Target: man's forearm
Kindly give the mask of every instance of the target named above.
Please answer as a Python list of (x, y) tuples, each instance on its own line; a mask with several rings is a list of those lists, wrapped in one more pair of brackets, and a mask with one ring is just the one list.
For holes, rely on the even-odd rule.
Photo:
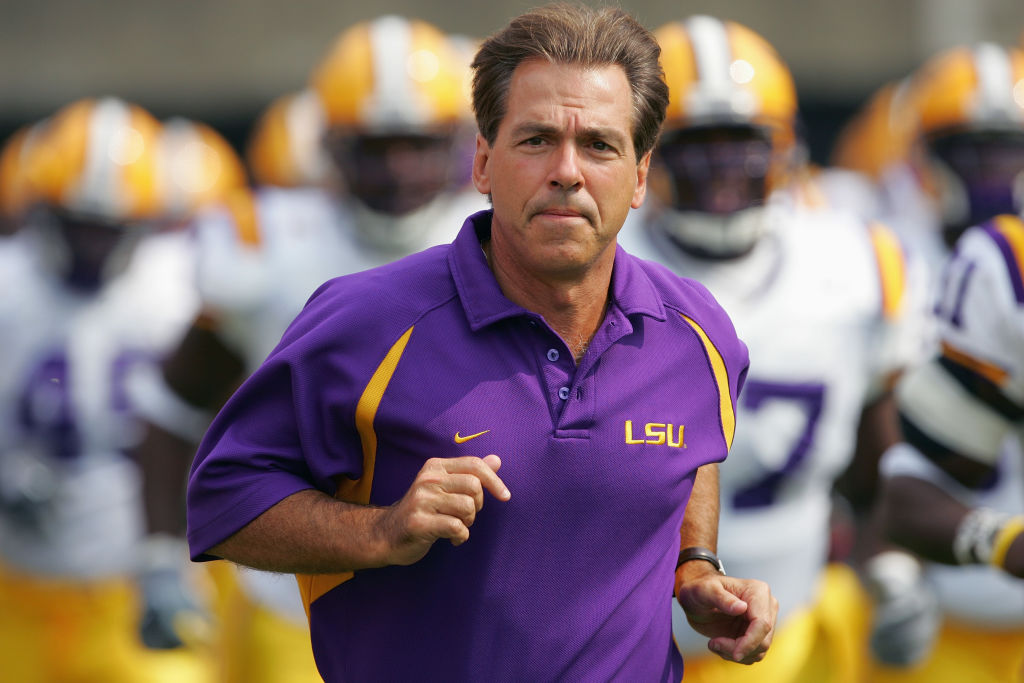
[(720, 505), (719, 498), (719, 473), (717, 464), (711, 463), (698, 469), (691, 496), (686, 509), (681, 532), (681, 548), (696, 546), (704, 547), (717, 552), (717, 541)]
[(253, 568), (284, 573), (335, 573), (383, 566), (387, 564), (387, 544), (380, 532), (380, 525), (387, 509), (344, 503), (313, 489), (306, 489), (285, 498), (227, 539), (208, 550), (210, 554)]

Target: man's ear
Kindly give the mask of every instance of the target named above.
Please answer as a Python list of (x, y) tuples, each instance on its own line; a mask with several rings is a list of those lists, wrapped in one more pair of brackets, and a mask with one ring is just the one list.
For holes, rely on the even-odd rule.
[(648, 177), (653, 150), (649, 150), (644, 156), (637, 165), (637, 183), (631, 203), (631, 208), (638, 209), (642, 204), (646, 194)]
[(490, 147), (482, 135), (478, 133), (476, 137), (476, 145), (472, 170), (472, 180), (475, 187), (481, 194), (490, 194), (491, 190), (489, 175), (489, 169)]

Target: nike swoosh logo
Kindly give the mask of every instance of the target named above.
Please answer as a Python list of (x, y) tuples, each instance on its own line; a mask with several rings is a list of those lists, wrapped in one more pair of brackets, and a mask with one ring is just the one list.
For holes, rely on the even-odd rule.
[(474, 434), (465, 436), (461, 436), (457, 431), (454, 437), (454, 441), (456, 444), (460, 444), (480, 436), (487, 433), (492, 430), (485, 430)]

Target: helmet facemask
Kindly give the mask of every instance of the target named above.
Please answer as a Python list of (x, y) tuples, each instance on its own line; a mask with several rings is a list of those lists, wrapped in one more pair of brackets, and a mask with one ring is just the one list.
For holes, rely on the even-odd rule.
[(37, 208), (35, 213), (40, 236), (44, 243), (43, 252), (50, 268), (71, 288), (83, 292), (95, 292), (126, 269), (136, 245), (148, 229), (143, 225), (130, 225), (103, 217), (71, 212), (56, 206), (46, 206)]
[(401, 216), (412, 212), (428, 204), (449, 187), (448, 170), (452, 164), (453, 136), (441, 133), (351, 134), (332, 132), (327, 139), (328, 151), (343, 181), (347, 194), (372, 211), (393, 216)]
[(750, 251), (763, 231), (764, 210), (771, 188), (773, 169), (780, 161), (774, 149), (771, 132), (755, 125), (689, 127), (666, 133), (658, 147), (657, 162), (667, 177), (672, 196), (658, 221), (670, 238), (689, 253), (705, 258), (735, 258)]
[(943, 236), (947, 244), (952, 246), (967, 227), (981, 223), (998, 214), (1020, 214), (1024, 208), (1024, 130), (988, 131), (962, 130), (929, 136), (925, 144), (929, 164), (940, 200)]

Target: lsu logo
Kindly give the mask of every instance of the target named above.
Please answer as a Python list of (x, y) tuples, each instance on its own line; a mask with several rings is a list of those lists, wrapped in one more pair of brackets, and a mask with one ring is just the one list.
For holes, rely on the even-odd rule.
[(646, 423), (643, 429), (642, 438), (634, 438), (633, 424), (631, 420), (625, 420), (625, 444), (634, 444), (665, 445), (676, 448), (685, 448), (684, 437), (684, 425), (676, 425), (665, 423)]

